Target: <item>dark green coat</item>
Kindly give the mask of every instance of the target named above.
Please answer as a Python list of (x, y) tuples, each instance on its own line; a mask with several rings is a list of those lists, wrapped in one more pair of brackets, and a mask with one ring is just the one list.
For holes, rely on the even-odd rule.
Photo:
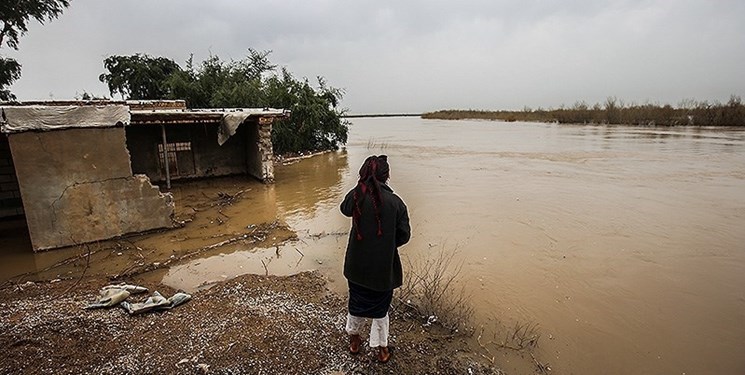
[[(402, 267), (397, 248), (409, 241), (411, 232), (407, 208), (402, 199), (393, 193), (392, 189), (386, 185), (381, 184), (381, 194), (382, 206), (380, 212), (382, 235), (378, 237), (378, 226), (371, 197), (367, 196), (363, 201), (361, 208), (362, 214), (359, 221), (362, 240), (357, 240), (356, 235), (357, 231), (353, 219), (346, 252), (344, 267), (344, 276), (351, 282), (376, 291), (385, 291), (392, 290), (402, 285)], [(342, 213), (348, 217), (352, 217), (354, 205), (353, 189), (346, 196), (340, 207)]]

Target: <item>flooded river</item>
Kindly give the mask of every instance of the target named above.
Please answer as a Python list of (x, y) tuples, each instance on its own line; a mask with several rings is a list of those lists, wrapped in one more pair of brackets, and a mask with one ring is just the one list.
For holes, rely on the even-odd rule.
[[(367, 155), (386, 153), (392, 165), (390, 185), (407, 201), (413, 226), (413, 241), (400, 250), (408, 257), (432, 257), (436, 251), (457, 250), (464, 263), (464, 281), (473, 293), (472, 301), (482, 322), (492, 317), (508, 322), (537, 322), (540, 326), (539, 357), (560, 374), (745, 374), (745, 181), (745, 131), (724, 129), (573, 126), (551, 124), (421, 120), (417, 118), (354, 119), (346, 152), (321, 156), (278, 169), (276, 195), (279, 213), (293, 227), (305, 233), (346, 232), (350, 222), (338, 213), (338, 202), (354, 184), (358, 168)], [(302, 251), (323, 263), (317, 265), (336, 281), (336, 289), (344, 291), (341, 263), (346, 236), (330, 236), (304, 241)]]
[[(463, 266), (462, 281), (472, 295), (477, 324), (538, 322), (542, 334), (535, 356), (560, 374), (745, 374), (745, 184), (745, 130), (724, 129), (582, 126), (530, 123), (424, 120), (417, 118), (353, 119), (347, 148), (276, 168), (276, 184), (268, 186), (242, 179), (229, 181), (231, 193), (240, 192), (240, 200), (174, 231), (130, 241), (140, 249), (156, 249), (164, 258), (180, 249), (193, 249), (251, 232), (251, 226), (276, 219), (290, 226), (299, 240), (257, 249), (237, 241), (229, 251), (215, 251), (156, 273), (168, 285), (192, 291), (207, 282), (247, 272), (289, 274), (308, 269), (321, 269), (338, 293), (346, 293), (341, 270), (349, 222), (337, 209), (345, 192), (354, 186), (360, 164), (371, 154), (388, 154), (391, 165), (391, 186), (409, 205), (413, 240), (401, 249), (402, 256), (415, 260), (436, 257), (438, 253), (455, 251)], [(226, 188), (186, 184), (173, 190), (180, 213), (193, 208), (184, 206), (200, 196), (213, 196)], [(23, 257), (15, 250), (12, 257), (33, 263), (37, 269), (64, 257), (64, 250)], [(531, 368), (505, 362), (509, 357), (497, 358), (496, 363), (517, 374)], [(18, 270), (19, 260), (0, 269), (7, 276)], [(110, 251), (103, 256), (115, 260), (129, 255)], [(194, 213), (210, 208), (193, 206)]]

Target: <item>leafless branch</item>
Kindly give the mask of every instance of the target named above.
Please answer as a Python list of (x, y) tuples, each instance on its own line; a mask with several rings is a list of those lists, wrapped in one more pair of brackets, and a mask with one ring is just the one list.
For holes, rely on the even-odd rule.
[(90, 265), (90, 259), (92, 251), (90, 244), (86, 244), (82, 245), (87, 249), (86, 258), (86, 262), (83, 270), (80, 276), (75, 283), (71, 285), (67, 288), (61, 293), (52, 298), (55, 299), (61, 296), (66, 294), (79, 285), (79, 284), (84, 277)]

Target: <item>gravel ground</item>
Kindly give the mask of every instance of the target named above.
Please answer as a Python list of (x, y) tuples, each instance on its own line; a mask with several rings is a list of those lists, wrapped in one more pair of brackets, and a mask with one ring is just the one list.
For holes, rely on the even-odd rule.
[[(220, 283), (194, 294), (192, 301), (168, 311), (129, 316), (122, 308), (83, 310), (86, 305), (96, 300), (99, 288), (109, 283), (105, 277), (93, 277), (82, 280), (48, 281), (5, 286), (0, 291), (0, 368), (2, 374), (348, 374), (500, 374), (502, 372), (479, 363), (476, 355), (463, 350), (465, 343), (457, 338), (446, 338), (414, 321), (394, 313), (391, 322), (393, 357), (389, 363), (381, 364), (376, 361), (372, 350), (364, 348), (362, 354), (354, 356), (348, 353), (348, 338), (343, 329), (346, 315), (345, 301), (328, 291), (325, 280), (318, 272), (305, 272), (286, 277), (246, 275)], [(176, 292), (162, 285), (144, 285), (152, 291), (157, 290), (167, 297)], [(132, 295), (128, 300), (134, 302), (143, 300), (147, 295)]]

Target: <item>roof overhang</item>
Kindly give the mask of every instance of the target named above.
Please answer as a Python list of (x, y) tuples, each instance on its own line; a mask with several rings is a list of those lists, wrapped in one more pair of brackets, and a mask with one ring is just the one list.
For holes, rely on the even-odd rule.
[(28, 131), (43, 131), (72, 128), (109, 127), (133, 125), (198, 124), (216, 124), (220, 126), (218, 141), (221, 145), (233, 134), (238, 126), (249, 119), (254, 119), (260, 124), (271, 124), (275, 118), (285, 118), (290, 116), (290, 110), (267, 108), (231, 108), (187, 109), (184, 100), (138, 100), (118, 101), (94, 100), (92, 101), (59, 101), (12, 103), (1, 106), (0, 130), (5, 133), (14, 133)]
[(290, 112), (282, 109), (266, 108), (227, 108), (225, 109), (194, 109), (174, 110), (130, 109), (131, 125), (175, 124), (202, 123), (211, 123), (218, 124), (224, 121), (228, 117), (238, 117), (242, 118), (242, 122), (249, 118), (264, 119), (286, 118), (290, 116)]
[(130, 110), (126, 105), (117, 104), (115, 105), (88, 105), (84, 106), (70, 105), (58, 105), (50, 106), (44, 105), (0, 106), (0, 130), (4, 133), (16, 133), (30, 131), (46, 131), (73, 128), (99, 128), (125, 126), (130, 123)]

